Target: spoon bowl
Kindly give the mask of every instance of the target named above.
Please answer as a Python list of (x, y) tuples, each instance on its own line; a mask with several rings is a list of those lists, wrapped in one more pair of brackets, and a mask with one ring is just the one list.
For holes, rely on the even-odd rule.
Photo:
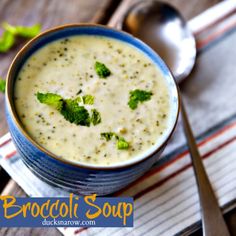
[(140, 1), (135, 4), (128, 10), (123, 18), (119, 23), (118, 27), (127, 32), (128, 32), (144, 41), (155, 50), (166, 63), (172, 72), (177, 82), (180, 82), (189, 75), (194, 65), (196, 57), (196, 46), (195, 39), (182, 16), (180, 14), (176, 9), (168, 4), (158, 1), (152, 0), (150, 1)]

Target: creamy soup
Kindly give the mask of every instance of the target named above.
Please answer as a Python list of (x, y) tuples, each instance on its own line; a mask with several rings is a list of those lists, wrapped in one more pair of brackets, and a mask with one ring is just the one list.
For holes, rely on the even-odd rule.
[[(15, 86), (15, 104), (18, 115), (27, 133), (41, 146), (59, 157), (81, 163), (86, 163), (98, 165), (110, 165), (126, 161), (132, 158), (142, 155), (154, 145), (155, 145), (166, 130), (170, 119), (170, 96), (167, 83), (159, 70), (151, 60), (140, 51), (128, 44), (112, 38), (92, 36), (75, 36), (55, 41), (40, 49), (29, 58), (22, 68), (17, 78)], [(62, 97), (64, 102), (68, 99), (77, 101), (78, 106), (83, 107), (91, 119), (94, 109), (99, 115), (98, 122), (82, 125), (71, 121), (57, 108), (39, 101), (36, 93), (52, 93)], [(96, 69), (96, 63), (101, 64), (110, 72), (103, 78)], [(142, 101), (137, 99), (137, 90), (146, 92), (147, 99)], [(93, 98), (91, 103), (83, 101), (87, 95)], [(128, 102), (133, 99), (134, 104)]]

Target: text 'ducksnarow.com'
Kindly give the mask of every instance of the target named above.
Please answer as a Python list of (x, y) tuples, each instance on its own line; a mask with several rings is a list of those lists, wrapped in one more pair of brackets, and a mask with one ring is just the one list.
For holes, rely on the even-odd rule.
[(56, 226), (54, 227), (59, 226), (59, 227), (66, 226), (82, 226), (80, 227), (88, 226), (86, 227), (91, 226), (96, 226), (96, 221), (94, 220), (55, 220), (57, 219), (50, 220), (44, 219), (42, 222), (42, 226)]

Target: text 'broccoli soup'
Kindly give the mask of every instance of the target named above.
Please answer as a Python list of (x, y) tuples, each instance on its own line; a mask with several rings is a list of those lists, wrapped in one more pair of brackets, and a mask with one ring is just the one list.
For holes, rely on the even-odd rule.
[(34, 140), (43, 147), (61, 158), (77, 162), (98, 165), (111, 165), (129, 160), (138, 156), (142, 155), (155, 145), (167, 129), (170, 118), (170, 96), (167, 82), (155, 64), (143, 53), (127, 43), (106, 37), (85, 35), (83, 36), (74, 36), (55, 41), (47, 45), (36, 52), (27, 60), (18, 75), (15, 86), (15, 104), (18, 115), (25, 129)]

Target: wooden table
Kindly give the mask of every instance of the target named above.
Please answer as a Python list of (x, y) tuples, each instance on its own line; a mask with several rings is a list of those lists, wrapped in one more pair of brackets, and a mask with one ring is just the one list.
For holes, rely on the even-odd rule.
[[(89, 22), (106, 24), (120, 3), (120, 0), (72, 0), (68, 1), (62, 0), (19, 0), (15, 1), (9, 0), (0, 0), (0, 22), (6, 21), (12, 24), (26, 25), (30, 25), (41, 22), (44, 30), (53, 26), (67, 23), (84, 22)], [(186, 19), (190, 19), (221, 0), (192, 0), (187, 2), (184, 0), (167, 0), (182, 12), (182, 13)], [(60, 235), (59, 231), (54, 228), (0, 228), (0, 235), (25, 235)], [(0, 168), (0, 190), (3, 194), (7, 194), (17, 196), (25, 196), (25, 194), (21, 188)], [(16, 53), (22, 46), (24, 42), (19, 42), (19, 44), (6, 54), (0, 54), (0, 76), (5, 77), (9, 66)], [(4, 95), (0, 93), (0, 137), (8, 131), (8, 130), (5, 118), (4, 109)], [(229, 226), (233, 228), (236, 236), (236, 227), (234, 222), (236, 222), (236, 212), (235, 210), (226, 216)], [(200, 230), (194, 235), (201, 235)]]

